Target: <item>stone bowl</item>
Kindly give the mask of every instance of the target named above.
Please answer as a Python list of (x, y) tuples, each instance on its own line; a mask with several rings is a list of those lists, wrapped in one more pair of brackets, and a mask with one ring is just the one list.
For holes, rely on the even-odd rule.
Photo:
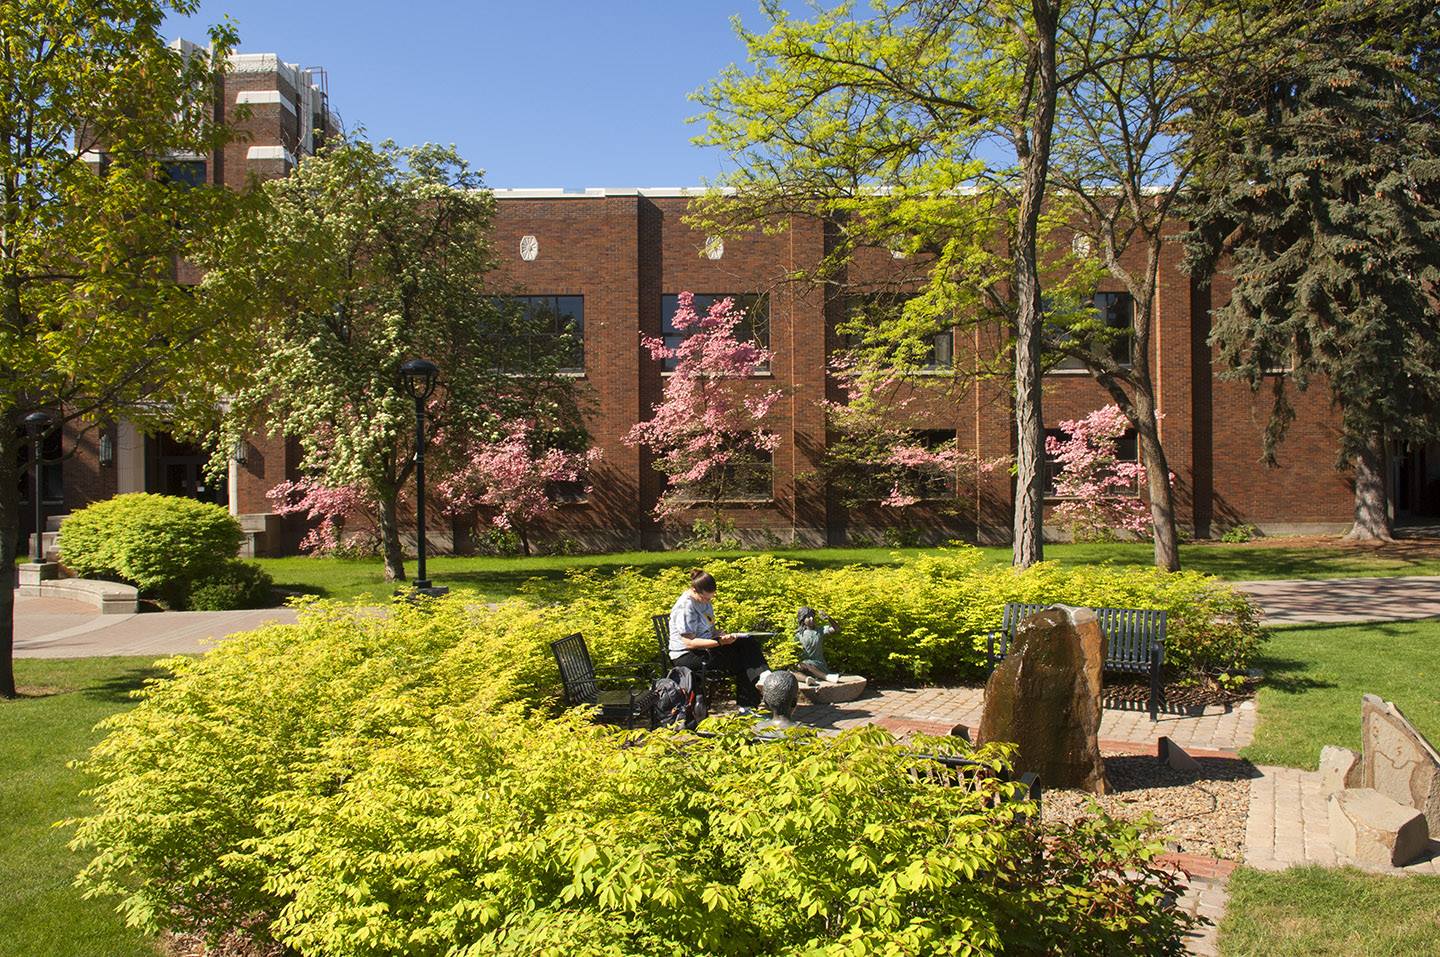
[(799, 690), (801, 701), (807, 704), (837, 704), (856, 700), (866, 691), (867, 679), (857, 675), (841, 675), (837, 682), (817, 682), (804, 676), (796, 675), (800, 680)]

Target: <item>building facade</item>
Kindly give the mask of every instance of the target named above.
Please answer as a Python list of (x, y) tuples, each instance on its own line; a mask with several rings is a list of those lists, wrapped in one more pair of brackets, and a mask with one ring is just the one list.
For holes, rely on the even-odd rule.
[[(497, 292), (529, 298), (555, 313), (580, 341), (571, 365), (592, 445), (602, 452), (587, 495), (566, 503), (548, 532), (592, 548), (664, 547), (688, 531), (652, 517), (665, 482), (645, 451), (627, 443), (624, 436), (660, 402), (668, 370), (642, 346), (642, 337), (677, 337), (669, 322), (679, 292), (695, 293), (701, 304), (729, 295), (750, 307), (749, 325), (773, 355), (766, 372), (733, 388), (784, 391), (767, 424), (781, 439), (769, 462), (756, 463), (743, 493), (724, 509), (725, 518), (750, 540), (819, 545), (894, 540), (889, 530), (903, 526), (931, 540), (1007, 541), (1011, 526), (1012, 479), (1004, 467), (977, 476), (900, 514), (880, 503), (841, 496), (827, 474), (827, 452), (837, 438), (827, 425), (825, 405), (844, 398), (829, 363), (840, 347), (849, 294), (785, 279), (823, 257), (828, 237), (823, 222), (798, 220), (783, 232), (713, 240), (683, 222), (694, 189), (593, 189), (583, 191), (499, 190), (493, 242), (502, 263), (491, 282)], [(1297, 414), (1273, 468), (1262, 465), (1261, 448), (1271, 399), (1221, 375), (1208, 344), (1210, 306), (1228, 293), (1222, 281), (1200, 290), (1179, 267), (1180, 249), (1173, 245), (1163, 256), (1151, 348), (1162, 435), (1177, 491), (1178, 522), (1200, 538), (1246, 523), (1268, 533), (1334, 533), (1349, 526), (1353, 499), (1347, 474), (1337, 469), (1338, 421), (1320, 387), (1294, 397)], [(58, 515), (120, 492), (145, 491), (192, 496), (225, 505), (242, 520), (252, 555), (292, 552), (305, 528), (272, 513), (267, 491), (297, 474), (298, 446), (283, 436), (252, 436), (235, 448), (226, 482), (207, 482), (203, 451), (165, 434), (145, 435), (123, 421), (101, 430), (67, 432), (52, 444), (42, 483), (47, 514)], [(220, 101), (224, 110), (246, 107), (239, 138), (214, 155), (175, 157), (173, 176), (239, 189), (249, 180), (283, 176), (337, 129), (322, 70), (285, 63), (273, 54), (234, 55)], [(978, 359), (998, 343), (999, 330), (970, 324), (936, 339), (929, 368), (904, 382), (899, 424), (927, 443), (950, 438), (980, 460), (1004, 460), (1013, 454), (1012, 384), (1007, 375), (984, 375)], [(1440, 447), (1395, 449), (1391, 488), (1402, 518), (1440, 513)], [(1045, 377), (1044, 414), (1051, 431), (1110, 402), (1086, 371), (1061, 364)], [(889, 253), (879, 250), (849, 267), (856, 288), (894, 268)], [(1129, 314), (1128, 293), (1102, 282), (1096, 304), (1122, 324)], [(445, 527), (433, 539), (464, 550), (470, 528)]]

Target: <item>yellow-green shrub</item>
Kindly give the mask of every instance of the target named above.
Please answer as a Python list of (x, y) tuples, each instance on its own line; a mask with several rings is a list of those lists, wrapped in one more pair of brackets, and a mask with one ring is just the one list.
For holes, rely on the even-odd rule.
[(66, 519), (59, 538), (60, 561), (80, 576), (130, 582), (146, 593), (183, 608), (193, 583), (222, 575), (240, 547), (243, 534), (238, 522), (223, 507), (186, 498), (145, 493), (128, 493), (87, 505)]
[[(149, 685), (138, 707), (107, 722), (108, 735), (87, 763), (97, 780), (95, 813), (79, 823), (76, 844), (95, 855), (83, 878), (93, 890), (119, 895), (131, 920), (145, 927), (236, 933), (301, 954), (334, 957), (700, 953), (713, 955), (822, 954), (1164, 953), (1175, 948), (1180, 920), (1164, 899), (1170, 883), (1148, 863), (1159, 848), (1141, 841), (1133, 827), (1100, 818), (1075, 831), (1044, 833), (1012, 787), (987, 777), (953, 788), (924, 773), (916, 748), (970, 754), (958, 739), (930, 739), (899, 748), (879, 728), (757, 747), (743, 722), (719, 722), (708, 740), (657, 732), (623, 748), (624, 735), (574, 713), (555, 720), (518, 702), (544, 698), (550, 679), (543, 643), (570, 629), (563, 611), (508, 602), (492, 610), (458, 597), (380, 613), (323, 605), (309, 606), (296, 626), (274, 626), (224, 642), (202, 659), (171, 661), (175, 679)], [(972, 755), (998, 769), (1007, 753), (993, 746)]]
[[(806, 572), (797, 563), (762, 555), (707, 565), (718, 581), (717, 616), (723, 629), (738, 630), (769, 623), (782, 633), (769, 647), (772, 665), (794, 661), (794, 612), (803, 604), (828, 612), (839, 630), (825, 644), (831, 665), (881, 681), (939, 681), (977, 678), (985, 674), (985, 635), (1000, 626), (1006, 602), (1061, 602), (1083, 606), (1156, 608), (1168, 611), (1167, 664), (1179, 675), (1244, 669), (1263, 638), (1252, 603), (1242, 594), (1215, 578), (1194, 572), (1166, 573), (1153, 568), (1126, 566), (1064, 566), (1046, 562), (1024, 570), (986, 564), (979, 549), (956, 546), (891, 566), (858, 566)], [(586, 634), (597, 657), (615, 665), (653, 660), (657, 655), (650, 616), (668, 611), (689, 580), (679, 567), (650, 577), (630, 568), (610, 577), (587, 571), (571, 575), (568, 608), (576, 628)]]

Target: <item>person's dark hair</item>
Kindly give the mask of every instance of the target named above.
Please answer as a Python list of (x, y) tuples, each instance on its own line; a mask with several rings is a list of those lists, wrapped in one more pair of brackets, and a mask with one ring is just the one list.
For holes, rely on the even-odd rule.
[(692, 589), (698, 593), (715, 593), (717, 586), (714, 577), (702, 569), (693, 569), (690, 573), (690, 584)]

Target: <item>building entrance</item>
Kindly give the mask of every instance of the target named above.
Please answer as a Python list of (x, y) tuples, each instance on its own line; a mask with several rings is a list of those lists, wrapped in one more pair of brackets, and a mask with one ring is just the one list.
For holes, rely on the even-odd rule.
[(1415, 521), (1428, 522), (1440, 517), (1440, 443), (1401, 443), (1394, 451), (1392, 472), (1392, 498), (1397, 522)]
[(223, 506), (228, 504), (228, 489), (226, 480), (213, 481), (206, 476), (204, 470), (210, 456), (198, 445), (178, 440), (168, 432), (147, 438), (147, 489), (162, 494), (185, 497)]

